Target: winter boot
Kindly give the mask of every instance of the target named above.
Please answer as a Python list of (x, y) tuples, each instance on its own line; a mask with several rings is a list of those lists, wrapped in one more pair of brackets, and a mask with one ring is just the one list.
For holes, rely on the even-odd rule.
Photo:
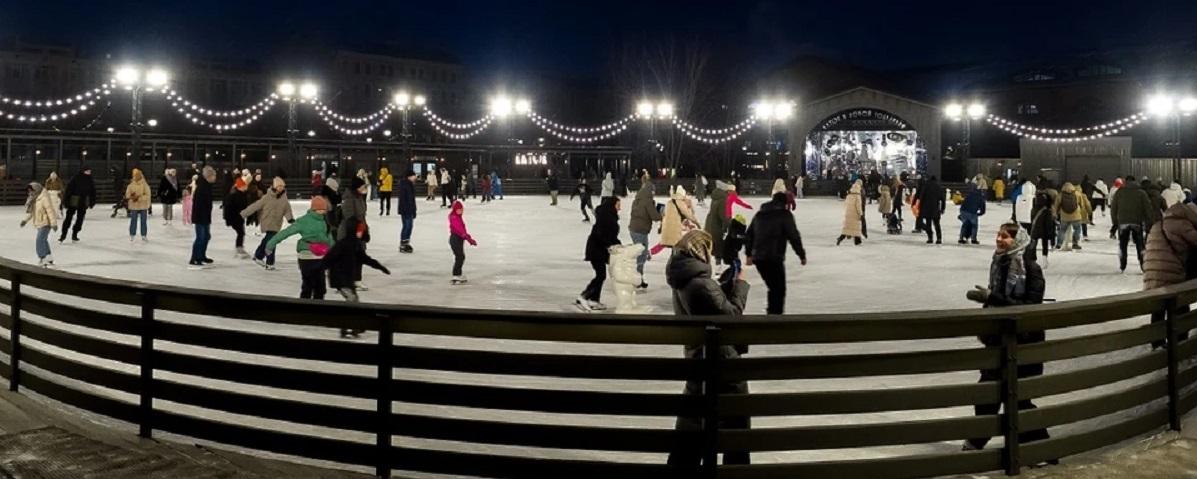
[(355, 283), (355, 289), (359, 291), (368, 291), (369, 289), (363, 282), (359, 281)]
[(236, 250), (235, 256), (238, 258), (242, 259), (246, 259), (250, 257), (249, 253), (243, 248), (245, 247), (237, 247)]
[(399, 248), (399, 252), (409, 254), (414, 252), (414, 250), (410, 244), (410, 240), (402, 240)]
[(590, 312), (594, 310), (591, 306), (590, 301), (580, 296), (575, 300), (575, 306), (579, 309), (584, 312)]

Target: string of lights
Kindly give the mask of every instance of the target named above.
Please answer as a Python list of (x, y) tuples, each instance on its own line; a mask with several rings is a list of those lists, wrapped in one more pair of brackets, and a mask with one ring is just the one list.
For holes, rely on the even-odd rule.
[(492, 121), (492, 116), (488, 115), (468, 123), (457, 123), (449, 121), (439, 116), (430, 109), (425, 108), (423, 112), (424, 116), (435, 126), (439, 126), (444, 129), (449, 130), (471, 130), (485, 123)]
[(1138, 112), (1127, 117), (1106, 123), (1079, 128), (1047, 128), (1020, 124), (995, 115), (989, 115), (985, 118), (989, 123), (1009, 129), (1025, 132), (1039, 136), (1048, 135), (1057, 136), (1082, 134), (1088, 132), (1105, 132), (1120, 128), (1128, 124), (1136, 125), (1147, 118), (1147, 114), (1143, 112)]
[(628, 124), (622, 124), (614, 129), (603, 132), (598, 134), (586, 136), (580, 136), (555, 129), (541, 120), (532, 117), (532, 121), (543, 130), (551, 135), (564, 140), (577, 143), (591, 143), (615, 137), (625, 132), (628, 128)]
[(381, 109), (368, 115), (357, 117), (351, 117), (337, 113), (325, 104), (317, 100), (314, 103), (315, 108), (322, 116), (326, 115), (339, 122), (355, 124), (357, 125), (375, 122), (381, 118), (385, 119), (393, 111), (393, 106), (389, 104)]
[(110, 94), (112, 86), (108, 82), (97, 87), (75, 95), (57, 99), (33, 100), (12, 98), (0, 95), (0, 107), (35, 108), (50, 108), (71, 105), (85, 102), (94, 97)]
[(110, 92), (110, 90), (102, 90), (98, 94), (87, 97), (79, 102), (72, 101), (72, 105), (63, 105), (71, 109), (53, 112), (36, 112), (32, 113), (8, 111), (0, 110), (0, 117), (25, 123), (40, 123), (53, 122), (70, 118), (87, 111), (91, 108), (95, 106), (96, 102), (106, 97)]
[(254, 104), (248, 107), (236, 110), (225, 111), (210, 109), (189, 101), (177, 91), (168, 88), (164, 90), (166, 99), (171, 102), (172, 107), (181, 114), (190, 113), (209, 117), (228, 118), (236, 118), (263, 113), (275, 105), (278, 99), (278, 95), (273, 93)]
[(706, 129), (697, 127), (682, 120), (674, 118), (673, 123), (681, 132), (691, 139), (709, 144), (719, 144), (734, 140), (751, 130), (757, 123), (758, 119), (754, 116), (746, 119), (730, 127), (718, 129)]
[(441, 134), (452, 139), (461, 140), (465, 140), (482, 133), (492, 124), (493, 118), (489, 115), (478, 120), (482, 122), (476, 126), (473, 130), (462, 133), (450, 131), (444, 128), (440, 125), (432, 121), (431, 124), (436, 131)]
[(550, 128), (561, 131), (578, 134), (590, 134), (603, 133), (612, 130), (626, 128), (627, 124), (637, 119), (637, 115), (631, 115), (607, 124), (594, 127), (578, 127), (570, 126), (554, 122), (540, 115), (533, 111), (529, 111), (528, 116), (534, 123), (547, 125)]
[[(1083, 129), (1043, 129), (1019, 128), (1002, 119), (992, 116), (986, 117), (987, 122), (1009, 133), (1028, 138), (1032, 140), (1054, 143), (1071, 143), (1107, 137), (1130, 129), (1140, 124), (1146, 119), (1146, 115), (1138, 114), (1110, 123), (1099, 125), (1100, 130), (1095, 130), (1091, 128)], [(1061, 134), (1074, 135), (1078, 136), (1052, 136)]]
[(372, 123), (361, 127), (355, 128), (345, 126), (338, 123), (327, 108), (323, 109), (317, 107), (317, 112), (319, 117), (334, 130), (344, 135), (359, 136), (368, 134), (380, 128), (385, 124), (389, 114), (394, 110), (389, 105), (382, 110), (371, 115), (374, 119)]

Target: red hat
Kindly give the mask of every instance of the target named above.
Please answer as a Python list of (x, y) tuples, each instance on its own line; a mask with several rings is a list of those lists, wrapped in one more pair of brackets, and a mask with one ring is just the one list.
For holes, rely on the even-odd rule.
[(363, 234), (367, 231), (367, 226), (365, 222), (358, 222), (356, 228), (356, 233), (359, 234)]
[(246, 188), (247, 186), (246, 182), (240, 177), (238, 177), (235, 182), (234, 184), (235, 188), (239, 189)]

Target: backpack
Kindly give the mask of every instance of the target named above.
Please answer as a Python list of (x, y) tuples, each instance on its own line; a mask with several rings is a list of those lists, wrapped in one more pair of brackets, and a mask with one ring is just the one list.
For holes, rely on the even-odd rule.
[(1075, 192), (1063, 195), (1061, 199), (1061, 205), (1060, 207), (1061, 211), (1067, 214), (1072, 214), (1076, 212), (1078, 207), (1078, 202)]

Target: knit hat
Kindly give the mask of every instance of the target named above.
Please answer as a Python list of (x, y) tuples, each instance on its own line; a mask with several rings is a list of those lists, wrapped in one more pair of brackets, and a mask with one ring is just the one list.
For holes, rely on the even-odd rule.
[(356, 234), (364, 234), (367, 230), (367, 226), (366, 222), (358, 221), (355, 230)]
[(329, 209), (329, 202), (325, 197), (318, 195), (311, 197), (310, 209), (316, 211), (323, 211), (327, 212)]
[(743, 214), (736, 214), (733, 218), (733, 220), (742, 224), (747, 224), (747, 221)]
[(236, 179), (234, 183), (234, 187), (238, 189), (247, 188), (247, 184), (244, 180), (244, 179), (240, 177)]
[(281, 190), (285, 189), (286, 185), (285, 181), (280, 177), (275, 177), (272, 181), (272, 187), (277, 190)]

